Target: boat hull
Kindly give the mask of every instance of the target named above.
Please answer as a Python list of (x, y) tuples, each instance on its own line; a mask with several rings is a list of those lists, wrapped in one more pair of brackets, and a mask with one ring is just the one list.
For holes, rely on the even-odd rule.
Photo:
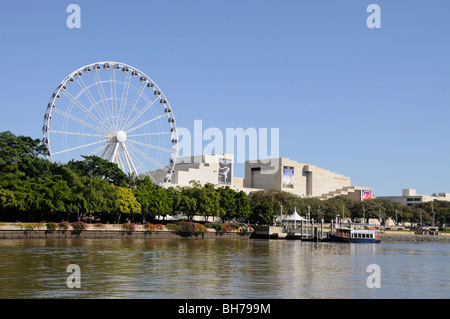
[(330, 237), (330, 241), (332, 242), (336, 242), (355, 243), (380, 243), (382, 239), (378, 238), (353, 238), (338, 236), (331, 234)]

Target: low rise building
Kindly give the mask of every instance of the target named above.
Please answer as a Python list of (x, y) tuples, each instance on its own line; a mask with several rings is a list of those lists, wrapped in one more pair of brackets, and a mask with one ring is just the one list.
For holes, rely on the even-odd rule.
[(429, 202), (437, 200), (442, 201), (450, 201), (450, 193), (440, 193), (436, 196), (428, 195), (417, 194), (415, 189), (402, 189), (402, 196), (379, 196), (379, 198), (383, 198), (388, 199), (394, 202), (397, 202), (403, 205), (408, 206), (412, 206), (418, 203)]
[[(277, 158), (268, 160), (246, 161), (245, 166), (245, 177), (234, 177), (234, 156), (229, 154), (217, 154), (215, 155), (204, 155), (178, 158), (170, 181), (169, 186), (189, 186), (191, 181), (195, 180), (203, 184), (210, 183), (220, 186), (229, 186), (239, 191), (241, 190), (247, 193), (254, 191), (266, 189), (272, 189), (286, 191), (304, 197), (317, 197), (324, 200), (336, 196), (342, 195), (361, 200), (372, 197), (372, 188), (351, 186), (351, 178), (313, 165), (300, 163), (286, 158)], [(157, 181), (165, 178), (166, 170), (158, 170), (150, 173)]]
[(359, 200), (372, 197), (372, 188), (360, 187), (351, 186), (351, 178), (313, 165), (301, 163), (285, 158), (279, 158), (268, 161), (247, 161), (245, 167), (245, 172), (244, 187), (250, 189), (254, 188), (263, 189), (273, 189), (291, 192), (297, 195), (305, 197), (317, 197), (324, 200), (338, 195), (348, 196)]
[[(204, 155), (184, 157), (178, 158), (174, 167), (174, 171), (170, 181), (169, 186), (189, 186), (191, 181), (195, 180), (199, 182), (203, 185), (207, 183), (211, 183), (217, 185), (226, 185), (231, 186), (234, 184), (233, 155), (227, 154), (222, 154), (220, 155)], [(167, 170), (160, 169), (150, 173), (156, 181), (162, 182), (166, 174)]]

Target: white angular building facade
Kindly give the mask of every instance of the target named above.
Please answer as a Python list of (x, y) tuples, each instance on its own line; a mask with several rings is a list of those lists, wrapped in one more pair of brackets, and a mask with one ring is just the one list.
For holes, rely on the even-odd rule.
[[(265, 189), (272, 189), (286, 191), (304, 197), (316, 197), (324, 200), (336, 196), (342, 195), (361, 200), (372, 197), (372, 189), (365, 187), (359, 187), (351, 186), (351, 178), (313, 165), (300, 163), (286, 158), (278, 158), (262, 161), (246, 161), (245, 166), (245, 178), (234, 176), (234, 156), (230, 154), (217, 154), (215, 155), (205, 155), (178, 158), (170, 183), (166, 186), (189, 186), (191, 181), (195, 180), (203, 184), (210, 183), (220, 186), (229, 186), (239, 191), (249, 192)], [(162, 169), (151, 173), (158, 180), (164, 178), (166, 172)]]

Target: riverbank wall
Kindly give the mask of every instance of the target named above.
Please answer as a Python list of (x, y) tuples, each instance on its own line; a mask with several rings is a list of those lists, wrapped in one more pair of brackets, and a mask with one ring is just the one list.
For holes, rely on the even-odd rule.
[[(19, 227), (7, 227), (10, 229), (0, 229), (0, 239), (7, 239), (46, 238), (50, 239), (55, 238), (65, 238), (69, 239), (74, 238), (121, 239), (203, 239), (293, 239), (288, 236), (283, 236), (282, 228), (269, 226), (261, 227), (256, 227), (254, 233), (249, 234), (234, 232), (217, 232), (213, 229), (208, 229), (208, 232), (196, 234), (188, 233), (179, 233), (168, 230), (152, 231), (153, 232), (140, 230), (134, 231), (125, 231), (115, 225), (104, 229), (90, 229), (79, 231), (71, 229), (65, 230), (49, 230), (41, 229), (29, 230), (19, 229)], [(415, 234), (414, 232), (394, 231), (386, 231), (381, 233), (382, 242), (412, 242), (418, 243), (425, 242), (450, 243), (450, 233), (440, 233), (437, 235), (431, 235)]]
[(444, 243), (450, 243), (450, 234), (446, 233), (440, 233), (437, 235), (431, 235), (415, 234), (411, 232), (387, 231), (381, 234), (382, 242), (406, 242), (425, 243), (429, 242)]
[(191, 234), (193, 233), (181, 233), (170, 231), (156, 231), (152, 232), (146, 231), (137, 231), (129, 232), (121, 230), (82, 230), (84, 231), (69, 230), (0, 230), (0, 239), (35, 239), (39, 238), (48, 239), (54, 239), (63, 238), (70, 239), (74, 238), (93, 239), (184, 239), (247, 239), (251, 236), (249, 234), (234, 232), (221, 232), (209, 231), (205, 233)]

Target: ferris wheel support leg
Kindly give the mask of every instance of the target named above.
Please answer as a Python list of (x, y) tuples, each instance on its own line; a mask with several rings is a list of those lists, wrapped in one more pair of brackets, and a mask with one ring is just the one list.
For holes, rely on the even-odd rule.
[(126, 164), (128, 168), (128, 170), (130, 173), (131, 175), (132, 169), (131, 171), (131, 166), (123, 143), (121, 143), (121, 145), (123, 156), (125, 160)]
[(122, 143), (123, 151), (124, 149), (125, 158), (128, 158), (128, 160), (132, 167), (133, 171), (136, 175), (137, 178), (139, 175), (130, 156), (126, 147), (125, 144)]
[(108, 144), (105, 149), (101, 156), (101, 158), (106, 160), (106, 159), (110, 157), (108, 155), (111, 151), (111, 143), (108, 143)]
[(119, 151), (116, 155), (116, 160), (119, 167), (123, 172), (125, 172), (125, 168), (124, 168), (122, 160)]
[(109, 159), (110, 162), (114, 163), (116, 158), (117, 151), (119, 146), (119, 143), (115, 143), (114, 148), (111, 154), (111, 157)]

